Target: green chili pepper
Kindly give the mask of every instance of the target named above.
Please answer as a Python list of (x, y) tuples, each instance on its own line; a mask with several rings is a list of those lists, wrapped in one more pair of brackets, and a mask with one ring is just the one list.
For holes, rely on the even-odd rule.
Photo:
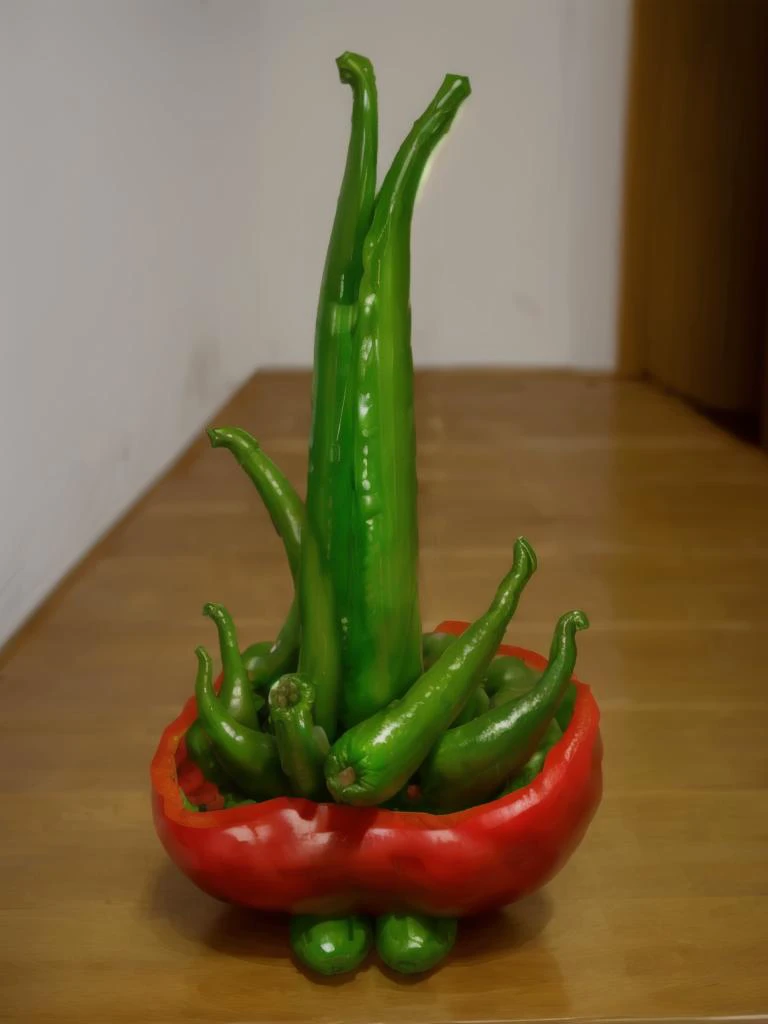
[[(243, 429), (226, 427), (209, 429), (207, 433), (212, 447), (223, 447), (229, 449), (254, 484), (284, 545), (293, 577), (296, 582), (300, 563), (301, 535), (304, 522), (304, 507), (292, 486), (272, 461), (261, 449), (258, 442)], [(300, 621), (297, 601), (294, 600), (277, 640), (266, 653), (261, 645), (255, 645), (244, 652), (243, 659), (249, 682), (258, 689), (295, 667), (300, 641)], [(219, 783), (220, 775), (205, 731), (199, 718), (186, 733), (186, 744), (190, 755), (210, 781)], [(237, 718), (239, 713), (228, 705), (225, 679), (222, 698), (228, 710)], [(252, 718), (247, 721), (239, 719), (249, 725), (253, 725)]]
[(576, 701), (577, 695), (577, 687), (572, 681), (567, 688), (558, 708), (555, 716), (559, 726), (563, 732), (567, 729), (571, 719)]
[(295, 794), (317, 801), (329, 798), (323, 773), (323, 762), (329, 748), (328, 740), (322, 728), (314, 724), (313, 711), (315, 697), (313, 684), (300, 675), (285, 675), (270, 688), (269, 695), (269, 708), (283, 772), (289, 777)]
[(489, 610), (467, 629), (410, 688), (403, 698), (350, 729), (334, 744), (326, 760), (325, 771), (328, 787), (337, 801), (361, 805), (374, 805), (386, 801), (402, 788), (443, 733), (456, 718), (477, 686), (500, 643), (526, 584), (536, 568), (536, 554), (523, 537), (516, 541), (514, 565), (499, 587)]
[[(206, 604), (202, 612), (213, 620), (217, 628), (224, 676), (219, 696), (220, 701), (229, 714), (239, 722), (251, 728), (259, 728), (259, 712), (265, 701), (252, 691), (239, 649), (236, 631), (231, 617), (222, 605)], [(222, 785), (223, 779), (209, 737), (199, 717), (188, 730), (185, 737), (188, 754), (209, 780)]]
[(273, 737), (243, 725), (227, 712), (217, 699), (212, 685), (212, 665), (210, 656), (205, 648), (198, 647), (195, 652), (198, 659), (198, 670), (195, 689), (198, 712), (221, 766), (245, 795), (261, 800), (288, 794), (289, 788), (287, 780), (281, 771), (277, 747)]
[(437, 811), (447, 812), (468, 807), (492, 798), (504, 781), (531, 757), (554, 715), (572, 674), (576, 658), (575, 632), (588, 627), (588, 620), (582, 611), (573, 611), (562, 616), (555, 629), (548, 666), (535, 688), (517, 701), (493, 709), (465, 725), (447, 732), (430, 753), (421, 768), (420, 781), (425, 802)]
[(424, 669), (431, 667), (444, 651), (457, 639), (455, 634), (433, 632), (422, 635), (422, 649), (423, 665)]
[(352, 354), (354, 321), (362, 268), (362, 243), (370, 223), (374, 204), (378, 133), (377, 97), (373, 67), (365, 57), (347, 52), (337, 60), (341, 80), (351, 86), (353, 93), (352, 121), (346, 164), (326, 258), (317, 313), (307, 496), (308, 529), (303, 552), (300, 587), (302, 634), (300, 669), (316, 686), (316, 717), (331, 739), (336, 735), (343, 649), (345, 644), (351, 570), (351, 526), (353, 390)]
[(471, 696), (467, 702), (459, 715), (452, 724), (454, 728), (473, 720), (488, 710), (490, 706), (490, 699), (484, 688), (481, 685)]
[(500, 795), (505, 795), (518, 790), (530, 784), (539, 773), (543, 767), (547, 753), (559, 740), (562, 736), (562, 731), (557, 721), (553, 720), (548, 727), (537, 750), (519, 770), (505, 785)]
[(401, 696), (422, 672), (421, 629), (418, 593), (418, 531), (410, 303), (410, 230), (415, 197), (428, 159), (452, 123), (459, 107), (470, 91), (469, 80), (459, 76), (447, 76), (432, 102), (416, 123), (397, 153), (377, 196), (373, 220), (363, 247), (363, 270), (354, 340), (356, 355), (356, 396), (354, 433), (354, 519), (355, 571), (352, 577), (348, 632), (348, 669), (344, 677), (344, 724), (351, 725), (384, 708), (393, 699)]
[(515, 656), (499, 656), (492, 661), (484, 680), (484, 686), (492, 698), (492, 705), (504, 703), (522, 696), (534, 687), (542, 673), (531, 668), (521, 659)]
[(249, 680), (256, 690), (262, 690), (270, 685), (283, 675), (294, 671), (298, 664), (298, 655), (300, 639), (300, 618), (298, 601), (294, 600), (284, 624), (274, 642), (264, 641), (253, 644), (243, 651), (243, 660)]
[[(212, 447), (229, 449), (255, 486), (283, 543), (294, 583), (297, 584), (300, 570), (302, 539), (306, 519), (304, 506), (291, 484), (274, 463), (262, 450), (257, 440), (241, 428), (212, 428), (207, 431)], [(247, 649), (243, 654), (249, 679), (256, 688), (262, 688), (296, 667), (300, 642), (301, 628), (298, 601), (294, 599), (278, 638), (267, 652), (260, 644)]]
[(311, 915), (294, 915), (290, 922), (290, 943), (296, 957), (309, 968), (324, 975), (333, 975), (353, 971), (363, 962), (371, 947), (373, 935), (370, 918), (357, 914), (344, 917), (322, 917)]
[(259, 710), (264, 704), (264, 699), (254, 693), (249, 682), (238, 643), (236, 630), (232, 618), (223, 606), (207, 602), (202, 613), (213, 620), (218, 632), (223, 672), (223, 679), (219, 694), (219, 700), (226, 711), (240, 723), (254, 729), (259, 729)]
[(292, 486), (274, 463), (262, 450), (257, 440), (240, 427), (209, 428), (207, 432), (212, 448), (222, 447), (229, 450), (254, 484), (284, 545), (294, 583), (298, 579), (301, 557), (301, 539), (305, 521), (305, 508)]
[(376, 945), (382, 960), (392, 969), (400, 973), (411, 974), (426, 972), (431, 969), (449, 953), (455, 942), (457, 931), (457, 920), (453, 918), (437, 918), (419, 914), (388, 913), (376, 918)]

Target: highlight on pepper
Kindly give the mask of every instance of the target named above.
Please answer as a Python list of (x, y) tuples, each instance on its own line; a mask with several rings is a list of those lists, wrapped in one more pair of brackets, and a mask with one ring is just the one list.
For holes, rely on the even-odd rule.
[[(155, 811), (160, 837), (198, 884), (215, 895), (292, 913), (291, 942), (295, 958), (314, 972), (333, 974), (358, 969), (374, 946), (389, 969), (409, 973), (428, 972), (451, 951), (462, 915), (511, 901), (552, 875), (581, 837), (600, 799), (597, 710), (587, 688), (575, 681), (576, 634), (589, 625), (582, 611), (568, 611), (555, 622), (548, 660), (503, 652), (504, 636), (538, 562), (527, 538), (510, 539), (510, 558), (474, 622), (424, 633), (419, 600), (417, 487), (410, 288), (411, 227), (416, 196), (431, 158), (471, 91), (468, 77), (449, 73), (418, 117), (377, 187), (378, 105), (374, 71), (369, 59), (348, 51), (337, 60), (341, 81), (352, 89), (352, 114), (347, 156), (321, 282), (316, 320), (308, 478), (305, 501), (260, 445), (243, 427), (217, 426), (207, 431), (212, 447), (227, 450), (252, 482), (282, 540), (296, 592), (277, 637), (242, 643), (230, 612), (221, 604), (207, 603), (203, 613), (215, 626), (222, 672), (216, 683), (209, 651), (198, 647), (193, 709), (181, 734), (170, 727), (152, 769), (180, 794), (175, 818), (156, 792)], [(283, 849), (285, 868), (265, 845), (260, 861), (246, 867), (233, 837), (258, 847), (267, 815), (296, 838)], [(429, 833), (436, 828), (475, 841), (471, 853), (455, 849), (434, 880), (424, 878)], [(524, 843), (530, 860), (532, 835), (540, 836), (540, 869), (527, 878), (511, 872), (515, 842)], [(367, 829), (374, 827), (391, 862), (385, 866), (365, 847)], [(485, 827), (487, 806), (499, 808), (493, 837)], [(274, 891), (287, 871), (293, 871), (283, 901)], [(558, 781), (549, 781), (548, 764), (558, 757)], [(330, 840), (315, 847), (311, 838), (323, 829)], [(476, 892), (463, 895), (453, 870)], [(407, 851), (397, 843), (406, 832), (411, 838)]]

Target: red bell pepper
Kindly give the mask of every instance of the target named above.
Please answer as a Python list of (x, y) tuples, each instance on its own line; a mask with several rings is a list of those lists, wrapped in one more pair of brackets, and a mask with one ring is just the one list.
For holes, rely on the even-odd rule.
[[(187, 759), (182, 736), (198, 714), (194, 699), (189, 700), (181, 714), (164, 732), (151, 766), (154, 818), (157, 832), (170, 857), (202, 890), (222, 900), (259, 909), (318, 914), (381, 913), (403, 909), (439, 916), (459, 917), (504, 906), (539, 888), (555, 875), (580, 842), (600, 802), (602, 787), (602, 753), (598, 706), (588, 686), (575, 680), (578, 688), (572, 718), (563, 736), (548, 753), (542, 770), (528, 786), (496, 800), (455, 813), (439, 815), (284, 798), (203, 812), (187, 809), (182, 794), (209, 807), (224, 807), (218, 792)], [(547, 660), (535, 652), (504, 645), (498, 653), (518, 656), (534, 669), (543, 670)], [(438, 632), (460, 635), (468, 624), (450, 621), (437, 626)]]

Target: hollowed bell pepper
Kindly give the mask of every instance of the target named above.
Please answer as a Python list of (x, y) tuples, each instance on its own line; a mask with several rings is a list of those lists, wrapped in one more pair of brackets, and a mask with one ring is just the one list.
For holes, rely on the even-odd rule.
[[(377, 914), (407, 910), (442, 917), (458, 917), (504, 906), (541, 887), (557, 872), (579, 843), (600, 801), (602, 749), (598, 708), (588, 685), (575, 681), (573, 712), (561, 739), (547, 753), (542, 770), (528, 785), (500, 798), (462, 811), (441, 815), (314, 802), (306, 799), (280, 797), (260, 803), (202, 813), (188, 809), (180, 780), (188, 787), (191, 779), (182, 736), (197, 714), (194, 700), (189, 701), (179, 717), (166, 728), (151, 767), (156, 830), (170, 857), (201, 889), (219, 899), (259, 909), (330, 915), (363, 912)], [(524, 649), (502, 646), (499, 653), (518, 656), (538, 672), (546, 668), (546, 658)], [(444, 621), (437, 630), (460, 635), (468, 624)], [(200, 802), (194, 792), (185, 793), (192, 803)]]

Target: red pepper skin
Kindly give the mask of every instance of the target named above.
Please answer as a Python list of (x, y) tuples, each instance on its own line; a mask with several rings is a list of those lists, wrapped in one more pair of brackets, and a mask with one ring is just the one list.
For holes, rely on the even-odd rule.
[[(548, 752), (543, 769), (528, 786), (483, 805), (444, 816), (283, 798), (202, 814), (184, 809), (178, 778), (184, 755), (182, 736), (197, 714), (193, 698), (179, 717), (165, 730), (151, 767), (155, 828), (170, 858), (203, 890), (218, 899), (259, 909), (318, 914), (380, 913), (409, 910), (437, 916), (459, 917), (502, 907), (537, 889), (552, 878), (578, 846), (600, 802), (602, 790), (602, 744), (599, 729), (599, 709), (588, 685), (578, 682), (573, 716), (561, 740)], [(516, 655), (537, 671), (546, 668), (544, 656), (515, 647), (501, 646), (500, 653)], [(445, 621), (436, 630), (461, 635), (468, 623)]]

